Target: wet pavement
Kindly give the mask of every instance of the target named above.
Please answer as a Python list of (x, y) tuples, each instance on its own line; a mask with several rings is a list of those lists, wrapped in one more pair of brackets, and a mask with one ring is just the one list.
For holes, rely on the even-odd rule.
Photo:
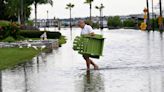
[[(80, 54), (72, 50), (72, 44), (73, 40), (70, 40), (70, 33), (68, 29), (64, 29), (60, 32), (67, 36), (68, 40), (67, 44), (63, 45), (61, 48), (55, 49), (49, 52), (43, 53), (35, 57), (31, 62), (17, 66), (13, 69), (8, 69), (0, 72), (0, 92), (164, 92), (164, 38), (163, 40), (164, 35), (157, 32), (152, 32), (148, 33), (137, 30), (122, 29), (116, 30), (108, 30), (106, 29), (102, 32), (97, 30), (94, 32), (104, 35), (105, 39), (105, 43), (103, 56), (99, 59), (93, 59), (99, 66), (101, 70), (93, 70), (92, 68), (90, 72), (86, 72), (85, 62)], [(73, 35), (72, 39), (77, 35), (81, 34), (80, 33), (79, 29), (73, 29)]]

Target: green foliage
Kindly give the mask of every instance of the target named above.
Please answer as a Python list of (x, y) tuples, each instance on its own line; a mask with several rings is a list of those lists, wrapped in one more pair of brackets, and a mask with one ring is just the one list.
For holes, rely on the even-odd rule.
[(66, 5), (66, 9), (70, 9), (74, 7), (75, 5), (71, 3), (70, 3)]
[(108, 20), (108, 26), (111, 27), (115, 27), (115, 28), (123, 26), (122, 25), (122, 24), (121, 20), (119, 16), (115, 16), (113, 17), (109, 17)]
[(26, 23), (26, 25), (31, 26), (35, 25), (34, 24), (32, 20), (28, 20)]
[(10, 22), (6, 21), (0, 21), (0, 27), (8, 26)]
[(17, 34), (20, 30), (20, 28), (19, 24), (15, 23), (16, 22), (12, 22), (8, 24), (7, 25), (7, 22), (5, 26), (1, 26), (0, 31), (0, 39), (3, 39), (9, 36), (11, 36), (15, 38), (16, 40)]
[(86, 21), (85, 19), (85, 23), (88, 25), (92, 26), (94, 28), (99, 28), (100, 26), (98, 22), (97, 23), (93, 23), (91, 20), (87, 19)]
[(20, 40), (25, 40), (25, 38), (23, 36), (17, 35), (17, 39), (15, 40), (22, 41)]
[(134, 20), (130, 19), (125, 19), (127, 20), (123, 21), (123, 26), (126, 27), (135, 27), (136, 25)]
[[(158, 19), (156, 18), (157, 19), (152, 20), (154, 19), (150, 19), (150, 23), (152, 27), (153, 25), (153, 20), (154, 22), (154, 28), (157, 29), (158, 29), (159, 25), (158, 27)], [(163, 21), (163, 23), (164, 23), (164, 22)]]
[(53, 5), (53, 1), (51, 0), (32, 0), (34, 4), (35, 3), (40, 4), (45, 4), (49, 3), (49, 4)]
[(50, 39), (59, 39), (61, 37), (61, 33), (59, 32), (47, 32), (47, 37)]
[[(20, 18), (20, 14), (21, 8), (20, 9), (21, 4), (21, 0), (0, 0), (0, 20), (4, 20), (17, 21), (19, 15)], [(27, 20), (29, 17), (31, 13), (31, 5), (34, 4), (37, 6), (39, 4), (45, 4), (49, 3), (49, 4), (53, 5), (53, 1), (51, 0), (23, 0), (23, 4), (21, 5), (23, 5), (23, 9), (24, 13), (23, 16), (21, 16), (23, 20)]]
[[(22, 36), (26, 38), (40, 38), (40, 36), (45, 32), (41, 31), (31, 30), (32, 31), (21, 30), (19, 33), (20, 36)], [(59, 32), (47, 32), (47, 37), (50, 39), (59, 39), (61, 35), (61, 33)]]
[(66, 38), (65, 36), (61, 36), (59, 39), (59, 45), (65, 44), (67, 39)]
[(0, 70), (5, 69), (10, 67), (14, 67), (15, 65), (29, 61), (36, 55), (39, 53), (39, 50), (36, 50), (32, 48), (0, 48)]
[(86, 0), (85, 3), (91, 3), (95, 0)]
[(12, 37), (10, 36), (2, 40), (4, 42), (15, 42), (15, 39)]
[(100, 26), (98, 22), (97, 23), (93, 23), (92, 26), (94, 28), (99, 28)]
[(85, 20), (85, 23), (88, 25), (92, 26), (93, 24), (94, 23), (90, 20), (89, 19)]
[[(19, 15), (20, 17), (20, 1), (22, 0), (1, 0), (0, 3), (0, 20), (6, 20), (13, 21), (17, 21), (18, 17)], [(22, 16), (24, 20), (28, 18), (29, 18), (31, 11), (30, 13), (31, 9), (30, 5), (34, 4), (33, 3), (32, 1), (34, 0), (23, 0), (23, 7), (24, 15)]]
[(5, 5), (4, 1), (6, 0), (0, 0), (0, 20), (2, 20), (6, 19), (4, 15), (5, 15)]

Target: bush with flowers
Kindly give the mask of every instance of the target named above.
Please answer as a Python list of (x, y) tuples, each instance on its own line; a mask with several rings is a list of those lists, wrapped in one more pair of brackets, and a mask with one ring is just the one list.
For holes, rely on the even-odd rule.
[(0, 38), (1, 40), (6, 38), (9, 37), (9, 36), (15, 38), (13, 39), (17, 39), (18, 32), (20, 31), (20, 25), (14, 22), (10, 22), (12, 23), (9, 23), (5, 25), (0, 25)]

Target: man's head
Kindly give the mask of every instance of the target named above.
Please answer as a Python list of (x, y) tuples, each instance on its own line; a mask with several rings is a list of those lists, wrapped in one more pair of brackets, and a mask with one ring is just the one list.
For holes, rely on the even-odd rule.
[(84, 28), (85, 24), (86, 23), (82, 20), (80, 20), (78, 21), (78, 25), (80, 28)]

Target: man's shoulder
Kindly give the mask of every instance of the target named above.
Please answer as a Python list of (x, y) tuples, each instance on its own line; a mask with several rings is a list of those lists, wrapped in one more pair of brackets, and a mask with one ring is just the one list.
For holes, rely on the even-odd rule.
[(85, 28), (93, 28), (91, 26), (86, 24), (84, 27)]

